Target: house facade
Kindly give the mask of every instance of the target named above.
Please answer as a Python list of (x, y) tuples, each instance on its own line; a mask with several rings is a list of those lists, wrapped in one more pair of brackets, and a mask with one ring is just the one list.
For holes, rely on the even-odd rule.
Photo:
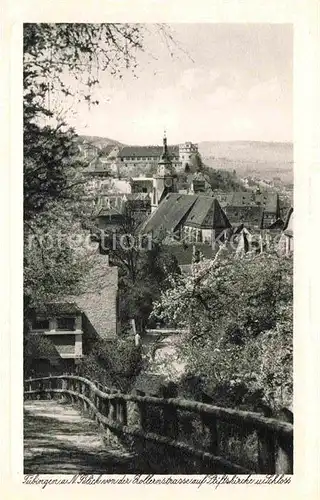
[[(30, 335), (40, 335), (50, 341), (51, 346), (50, 353), (39, 353), (39, 357), (38, 362), (44, 364), (49, 361), (52, 368), (71, 369), (77, 365), (81, 360), (83, 356), (82, 341), (83, 334), (82, 323), (82, 312), (76, 303), (61, 302), (63, 303), (55, 303), (47, 304), (44, 309), (35, 311)], [(45, 358), (48, 356), (49, 360)]]
[(110, 266), (108, 257), (97, 253), (90, 271), (84, 278), (80, 294), (61, 298), (56, 302), (49, 303), (41, 310), (35, 310), (31, 331), (31, 335), (37, 335), (50, 341), (45, 350), (39, 352), (33, 367), (38, 371), (40, 366), (47, 371), (73, 371), (87, 354), (95, 341), (99, 339), (108, 341), (117, 337), (119, 326), (118, 303), (118, 267)]
[(238, 226), (243, 223), (249, 230), (271, 229), (274, 224), (278, 221), (280, 221), (280, 203), (278, 194), (275, 194), (267, 192), (263, 193), (243, 192), (217, 193), (219, 192), (213, 194), (218, 200), (221, 206), (225, 212), (232, 226)]

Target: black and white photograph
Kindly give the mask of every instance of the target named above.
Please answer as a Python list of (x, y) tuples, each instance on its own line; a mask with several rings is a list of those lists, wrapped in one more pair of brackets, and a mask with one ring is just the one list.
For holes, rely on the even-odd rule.
[(236, 475), (238, 479), (266, 475), (266, 483), (289, 481), (293, 471), (293, 264), (294, 260), (293, 145), (293, 25), (277, 23), (42, 23), (24, 22), (23, 29), (23, 471), (26, 476), (71, 474), (75, 483), (88, 476), (137, 477), (151, 483), (159, 475), (203, 476), (209, 485), (214, 475)]

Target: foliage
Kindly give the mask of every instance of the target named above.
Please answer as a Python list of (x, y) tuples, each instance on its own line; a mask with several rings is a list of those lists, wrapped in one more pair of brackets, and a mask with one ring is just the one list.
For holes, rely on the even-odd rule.
[[(84, 264), (67, 244), (62, 248), (46, 249), (41, 248), (41, 238), (48, 233), (57, 232), (63, 227), (65, 234), (73, 234), (77, 223), (87, 227), (93, 215), (92, 207), (85, 199), (85, 189), (86, 179), (83, 174), (84, 162), (80, 160), (77, 148), (77, 138), (74, 132), (68, 128), (51, 104), (54, 93), (64, 102), (72, 93), (79, 100), (83, 99), (92, 102), (92, 90), (99, 80), (99, 71), (106, 71), (121, 78), (123, 70), (136, 67), (136, 52), (143, 49), (143, 26), (138, 24), (67, 24), (63, 23), (47, 24), (25, 23), (24, 28), (24, 55), (23, 64), (24, 104), (24, 185), (25, 253), (25, 288), (28, 299), (36, 295), (38, 299), (47, 300), (49, 290), (53, 295), (63, 291), (67, 293), (84, 271)], [(77, 79), (78, 85), (66, 86), (66, 76), (69, 81)], [(43, 126), (43, 118), (55, 118)], [(30, 237), (37, 243), (30, 249), (29, 245)], [(159, 31), (166, 32), (165, 28), (159, 24)]]
[(172, 287), (163, 293), (161, 299), (155, 306), (154, 315), (189, 328), (189, 332), (182, 347), (183, 355), (187, 360), (191, 374), (202, 377), (207, 390), (223, 403), (236, 405), (264, 403), (275, 408), (289, 401), (292, 394), (292, 261), (274, 254), (262, 254), (255, 256), (251, 255), (242, 259), (225, 256), (222, 260), (206, 261), (194, 266), (194, 274), (188, 277), (182, 276), (172, 281)]
[[(24, 111), (26, 119), (30, 120), (41, 115), (52, 116), (51, 106), (54, 97), (61, 101), (61, 96), (65, 102), (70, 97), (86, 101), (90, 104), (98, 104), (93, 95), (93, 90), (99, 82), (100, 74), (105, 71), (117, 78), (122, 78), (124, 71), (129, 70), (135, 72), (138, 65), (137, 60), (137, 54), (144, 50), (144, 40), (146, 32), (151, 30), (144, 25), (137, 23), (132, 24), (120, 23), (40, 23), (24, 23)], [(161, 24), (155, 24), (154, 29), (156, 34), (165, 41), (172, 56), (172, 51), (169, 46), (177, 45), (168, 26)]]
[(56, 356), (56, 350), (54, 345), (49, 338), (44, 335), (31, 335), (24, 338), (24, 374), (30, 374), (30, 372), (33, 367), (33, 360), (41, 358), (49, 359)]
[(48, 209), (51, 203), (57, 200), (69, 203), (78, 200), (84, 193), (86, 179), (82, 174), (85, 164), (80, 160), (76, 148), (76, 136), (71, 130), (63, 131), (62, 127), (41, 127), (25, 120), (24, 125), (24, 219), (29, 220), (38, 214)]
[(83, 362), (80, 369), (81, 374), (90, 378), (90, 379), (99, 381), (110, 387), (114, 387), (126, 392), (142, 368), (142, 361), (140, 349), (135, 346), (133, 336), (119, 338), (112, 340), (98, 340), (93, 347), (90, 353)]
[[(29, 336), (30, 322), (34, 307), (38, 307), (55, 298), (79, 292), (81, 288), (81, 278), (90, 270), (90, 255), (84, 230), (90, 228), (90, 223), (96, 212), (87, 196), (84, 169), (87, 165), (79, 157), (76, 134), (63, 120), (64, 110), (59, 108), (60, 103), (73, 106), (74, 99), (87, 101), (88, 105), (96, 104), (93, 89), (99, 82), (100, 71), (108, 71), (111, 75), (121, 78), (124, 70), (137, 68), (136, 54), (143, 50), (145, 26), (137, 24), (125, 24), (25, 23), (24, 28), (23, 88), (24, 93), (24, 305), (25, 364), (33, 356), (34, 350), (27, 348)], [(163, 25), (156, 25), (159, 34), (174, 43), (168, 28)], [(70, 237), (77, 239), (70, 242)]]
[(201, 168), (204, 175), (206, 175), (211, 186), (213, 190), (229, 192), (230, 191), (245, 191), (247, 190), (236, 174), (236, 172), (231, 172), (226, 170), (218, 169), (214, 169), (204, 165)]
[(122, 221), (119, 225), (116, 232), (107, 231), (102, 235), (104, 251), (108, 252), (111, 264), (118, 266), (119, 270), (119, 284), (120, 298), (119, 305), (121, 318), (124, 325), (131, 319), (135, 319), (137, 328), (141, 331), (145, 328), (155, 300), (159, 300), (161, 291), (170, 284), (167, 279), (169, 274), (175, 274), (180, 272), (177, 261), (159, 242), (146, 239), (139, 239), (136, 233), (142, 219), (135, 218), (128, 212), (123, 214)]

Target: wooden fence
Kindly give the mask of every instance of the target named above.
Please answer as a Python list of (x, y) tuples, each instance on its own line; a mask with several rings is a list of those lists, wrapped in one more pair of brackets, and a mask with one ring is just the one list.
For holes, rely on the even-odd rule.
[[(130, 436), (145, 444), (152, 443), (159, 449), (165, 449), (169, 457), (170, 449), (196, 460), (205, 466), (205, 471), (244, 474), (250, 473), (271, 474), (293, 474), (293, 423), (265, 417), (257, 413), (219, 407), (199, 402), (178, 398), (153, 397), (122, 393), (110, 390), (99, 383), (90, 381), (80, 376), (65, 375), (26, 379), (24, 394), (25, 399), (46, 399), (54, 397), (66, 397), (73, 403), (80, 403), (83, 408), (91, 413), (101, 425), (116, 435)], [(255, 436), (256, 455), (256, 463), (250, 467), (237, 463), (228, 457), (224, 448), (226, 429), (238, 429), (238, 436), (243, 440), (247, 436)], [(202, 431), (195, 436), (192, 431), (186, 439), (181, 430), (181, 422), (185, 414), (199, 421), (198, 429)], [(155, 413), (156, 417), (149, 418), (151, 412)]]

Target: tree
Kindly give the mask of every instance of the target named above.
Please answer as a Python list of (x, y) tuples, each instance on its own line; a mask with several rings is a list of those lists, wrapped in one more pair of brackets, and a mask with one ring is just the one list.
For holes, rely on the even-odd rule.
[[(147, 26), (138, 24), (117, 24), (107, 23), (98, 24), (66, 23), (46, 24), (25, 23), (24, 29), (23, 47), (24, 51), (23, 66), (24, 102), (24, 199), (25, 241), (30, 241), (30, 237), (39, 242), (39, 237), (48, 232), (64, 227), (68, 233), (75, 223), (79, 222), (86, 227), (93, 216), (91, 203), (84, 203), (86, 180), (82, 172), (86, 164), (79, 157), (77, 146), (77, 136), (64, 122), (58, 109), (52, 105), (55, 96), (65, 101), (71, 96), (79, 100), (83, 99), (90, 104), (94, 104), (93, 89), (98, 82), (100, 72), (105, 71), (121, 79), (124, 70), (136, 71), (137, 65), (137, 53), (144, 50), (144, 34)], [(73, 255), (65, 253), (51, 252), (51, 275), (58, 275), (65, 257), (64, 265), (69, 266)], [(170, 30), (164, 25), (158, 24), (155, 28), (159, 35), (174, 43)], [(40, 299), (39, 289), (44, 286), (47, 276), (43, 273), (43, 279), (31, 280), (34, 286), (38, 286), (39, 291), (33, 291), (29, 281), (26, 287), (32, 294), (36, 293)], [(25, 257), (26, 266), (37, 260), (37, 249), (33, 247), (34, 255), (27, 251)], [(64, 276), (68, 276), (66, 286), (68, 290), (72, 273), (62, 274), (59, 290), (63, 287)], [(25, 274), (27, 278), (31, 275), (28, 270)], [(67, 75), (70, 84), (65, 84)], [(80, 274), (75, 273), (75, 282)], [(57, 265), (53, 272), (54, 261)], [(43, 258), (45, 252), (40, 252)]]
[(143, 363), (139, 349), (136, 348), (131, 338), (122, 337), (116, 339), (112, 342), (99, 339), (95, 344), (91, 351), (82, 364), (80, 368), (81, 375), (101, 382), (109, 387), (114, 387), (122, 391), (129, 391), (135, 378), (141, 370)]
[[(94, 104), (93, 89), (99, 80), (99, 72), (106, 71), (121, 79), (124, 69), (136, 69), (136, 53), (143, 50), (143, 27), (138, 24), (37, 24), (25, 23), (24, 28), (23, 86), (24, 90), (24, 288), (24, 319), (25, 357), (29, 359), (36, 350), (28, 344), (30, 323), (34, 309), (57, 297), (81, 291), (81, 278), (90, 270), (90, 258), (87, 254), (87, 236), (82, 229), (89, 226), (95, 211), (90, 201), (86, 198), (86, 178), (83, 174), (86, 163), (79, 157), (77, 137), (74, 131), (68, 127), (63, 118), (63, 111), (57, 106), (56, 102), (68, 102), (69, 98), (88, 101), (88, 105)], [(75, 245), (69, 239), (75, 235), (81, 242)], [(166, 28), (159, 25), (160, 32), (167, 32)], [(70, 83), (66, 84), (66, 75)]]
[(211, 186), (212, 190), (227, 191), (248, 191), (238, 177), (236, 176), (234, 172), (230, 172), (226, 170), (218, 169), (214, 169), (203, 164), (202, 169), (203, 174), (206, 175)]
[(289, 402), (292, 395), (292, 261), (273, 254), (261, 254), (254, 257), (250, 255), (240, 259), (226, 256), (222, 260), (204, 261), (194, 267), (194, 275), (187, 277), (183, 275), (172, 281), (172, 286), (163, 293), (161, 299), (154, 307), (154, 315), (186, 327), (190, 330), (183, 343), (182, 354), (187, 360), (190, 372), (195, 376), (203, 377), (207, 391), (215, 395), (215, 400), (226, 405), (233, 405), (266, 403), (274, 409)]
[[(97, 24), (89, 23), (25, 23), (23, 44), (24, 56), (24, 116), (29, 121), (42, 115), (49, 117), (53, 115), (51, 107), (54, 96), (61, 95), (66, 99), (72, 96), (79, 100), (84, 100), (91, 104), (97, 103), (93, 96), (93, 89), (99, 82), (99, 75), (106, 70), (115, 77), (122, 78), (124, 71), (129, 70), (135, 73), (138, 66), (137, 53), (144, 51), (144, 38), (146, 33), (150, 31), (150, 27), (141, 24), (109, 23), (101, 23)], [(152, 25), (155, 35), (163, 39), (167, 45), (169, 53), (173, 56), (173, 47), (179, 47), (173, 36), (169, 26), (162, 24)], [(68, 75), (68, 83), (65, 82)]]
[(140, 331), (144, 330), (153, 307), (153, 302), (160, 297), (160, 292), (169, 285), (168, 275), (175, 274), (180, 272), (176, 258), (166, 251), (161, 242), (145, 237), (140, 238), (138, 228), (146, 216), (134, 214), (128, 207), (119, 215), (120, 219), (116, 230), (110, 230), (100, 231), (101, 245), (101, 251), (108, 254), (111, 265), (116, 265), (119, 269), (120, 314), (123, 324), (134, 318), (137, 326)]

